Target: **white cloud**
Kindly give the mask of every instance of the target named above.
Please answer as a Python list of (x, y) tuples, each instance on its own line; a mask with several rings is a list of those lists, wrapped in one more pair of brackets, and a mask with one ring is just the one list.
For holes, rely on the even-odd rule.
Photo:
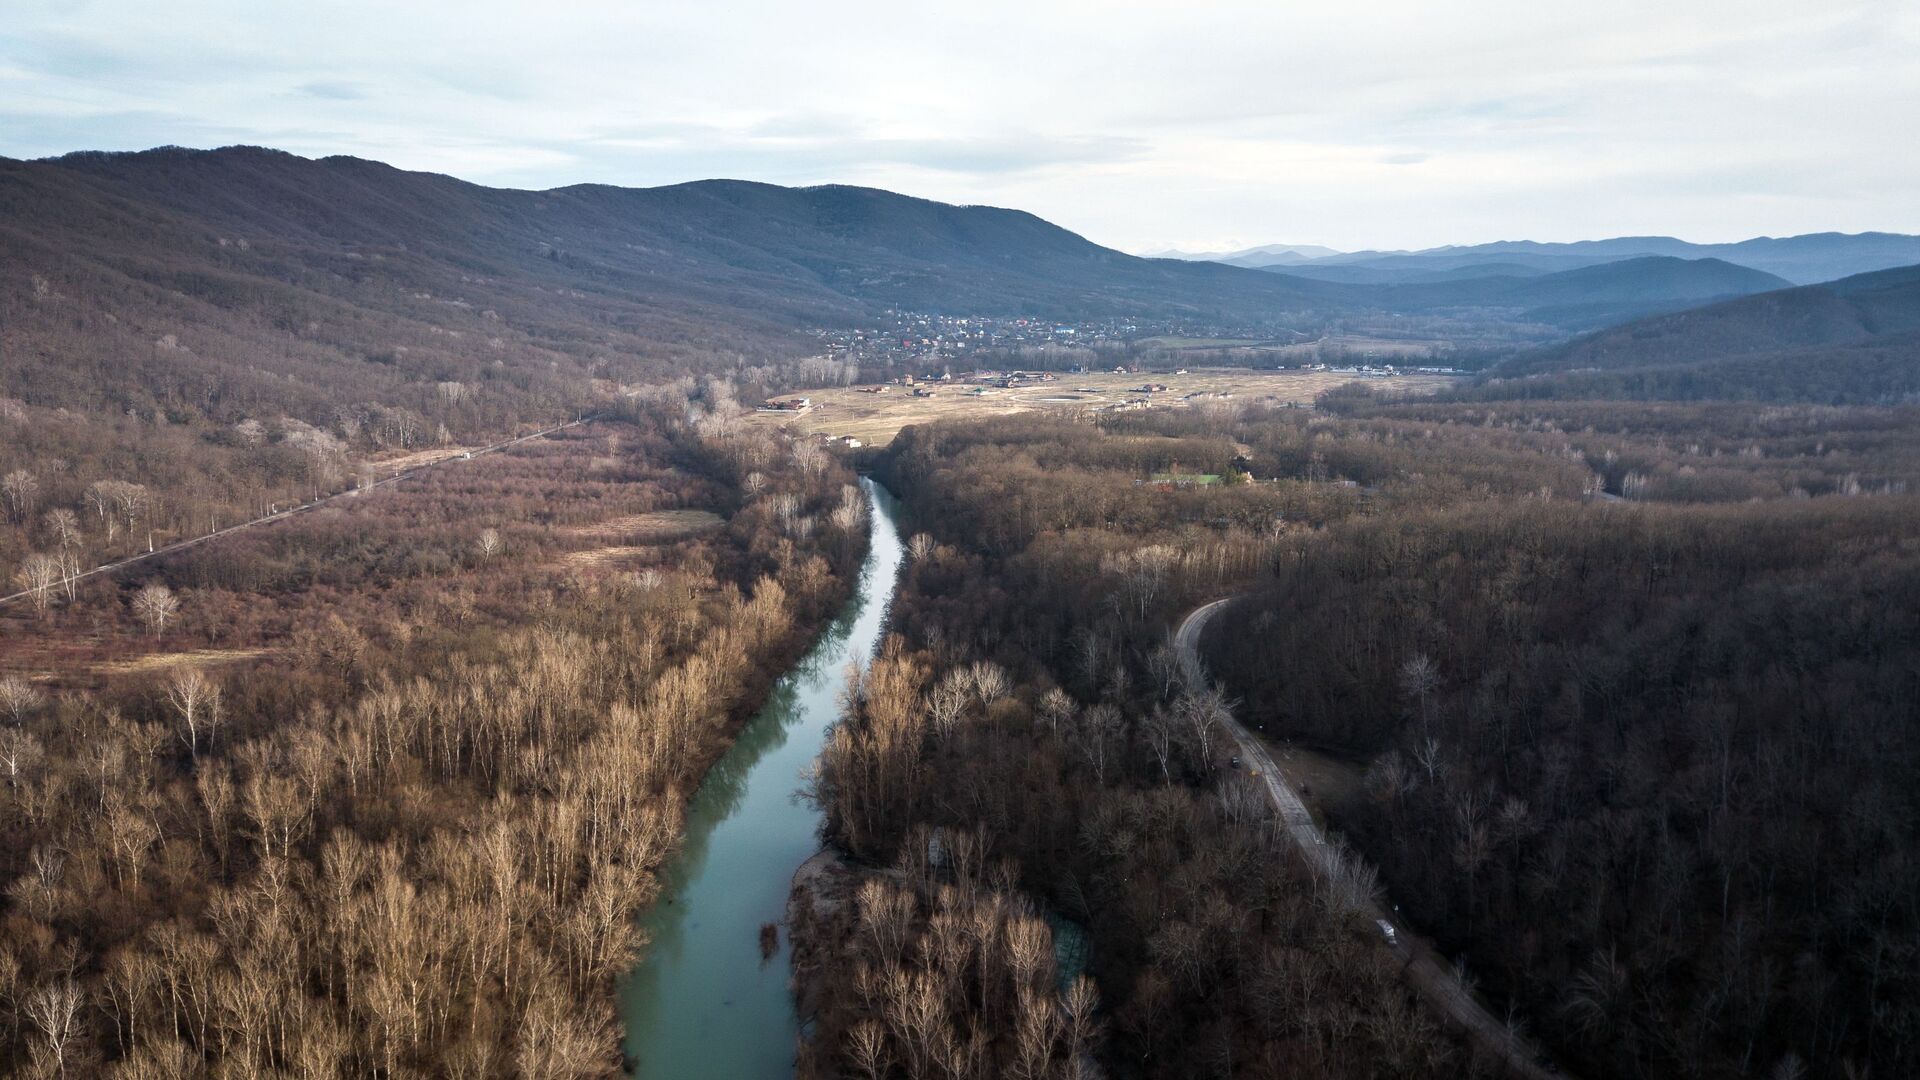
[(1920, 230), (1920, 143), (1901, 129), (1920, 109), (1920, 11), (1905, 0), (1657, 0), (1619, 0), (1611, 5), (1535, 0), (1384, 0), (1363, 6), (1261, 2), (984, 0), (933, 16), (870, 0), (691, 2), (432, 3), (359, 0), (300, 6), (226, 0), (12, 0), (0, 34), (0, 153), (27, 157), (79, 149), (252, 141), (310, 154), (353, 153), (491, 183), (546, 187), (584, 181), (654, 185), (719, 174), (781, 183), (856, 182), (943, 199), (1022, 206), (1105, 243), (1137, 249), (1285, 241), (1396, 247), (1524, 236), (1551, 239), (1662, 231), (1707, 240), (1832, 228)]

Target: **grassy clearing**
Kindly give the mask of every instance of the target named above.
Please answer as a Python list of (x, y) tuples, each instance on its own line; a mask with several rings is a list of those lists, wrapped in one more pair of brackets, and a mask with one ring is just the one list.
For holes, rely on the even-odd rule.
[(445, 446), (387, 457), (369, 458), (368, 465), (387, 472), (397, 472), (450, 459), (480, 448), (476, 446)]
[(559, 560), (560, 565), (570, 569), (590, 569), (604, 567), (628, 559), (648, 554), (654, 549), (647, 546), (617, 545), (568, 553)]
[(720, 527), (724, 522), (719, 515), (703, 510), (681, 509), (626, 515), (566, 530), (569, 536), (593, 539), (617, 539), (655, 543), (689, 537)]
[(93, 674), (114, 676), (148, 674), (168, 671), (182, 667), (209, 667), (256, 659), (269, 655), (274, 650), (257, 646), (253, 648), (203, 649), (149, 654), (121, 660), (99, 662), (89, 668)]

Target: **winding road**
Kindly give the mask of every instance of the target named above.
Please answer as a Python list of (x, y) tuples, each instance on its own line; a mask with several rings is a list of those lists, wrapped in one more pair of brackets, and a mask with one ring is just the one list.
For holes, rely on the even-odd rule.
[[(141, 562), (158, 558), (244, 530), (305, 513), (339, 500), (358, 497), (429, 470), (503, 450), (596, 420), (599, 416), (587, 416), (471, 450), (450, 453), (447, 457), (398, 471), (392, 475), (365, 485), (322, 497), (198, 536), (160, 546), (151, 551), (110, 562), (78, 574), (70, 580), (75, 583), (114, 572)], [(30, 597), (38, 590), (28, 589), (0, 597), (0, 606)], [(65, 581), (49, 588), (65, 588)]]
[[(1377, 902), (1369, 902), (1364, 913), (1376, 925), (1394, 926), (1390, 939), (1383, 934), (1382, 944), (1403, 961), (1403, 969), (1410, 983), (1437, 1012), (1468, 1035), (1481, 1052), (1505, 1065), (1507, 1075), (1532, 1080), (1569, 1080), (1564, 1074), (1544, 1064), (1538, 1050), (1489, 1011), (1430, 945), (1393, 921)], [(1237, 719), (1229, 719), (1228, 729), (1246, 766), (1262, 781), (1284, 828), (1311, 866), (1319, 866), (1319, 852), (1329, 841), (1262, 742)], [(1188, 614), (1174, 632), (1174, 646), (1186, 679), (1194, 686), (1206, 685), (1208, 678), (1199, 651), (1200, 636), (1207, 622), (1236, 597), (1206, 603)]]

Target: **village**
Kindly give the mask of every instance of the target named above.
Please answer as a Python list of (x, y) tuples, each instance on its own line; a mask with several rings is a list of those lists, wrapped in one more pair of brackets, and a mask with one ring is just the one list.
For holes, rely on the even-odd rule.
[(888, 310), (871, 326), (814, 329), (810, 334), (820, 343), (822, 359), (837, 361), (872, 383), (892, 383), (907, 375), (978, 383), (1042, 373), (1073, 374), (1120, 369), (1139, 374), (1168, 373), (1184, 366), (1331, 371), (1361, 377), (1409, 373), (1455, 374), (1447, 344), (1428, 337), (1347, 327), (1309, 330), (1177, 319), (1112, 319), (1075, 322)]

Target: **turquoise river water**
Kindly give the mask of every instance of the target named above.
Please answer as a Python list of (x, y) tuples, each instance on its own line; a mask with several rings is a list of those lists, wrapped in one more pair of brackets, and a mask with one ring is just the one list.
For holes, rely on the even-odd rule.
[(760, 926), (783, 919), (792, 874), (818, 847), (819, 813), (796, 795), (837, 713), (849, 663), (866, 664), (879, 642), (902, 560), (895, 501), (881, 486), (863, 479), (871, 510), (871, 541), (854, 597), (811, 650), (775, 685), (770, 698), (704, 780), (689, 808), (684, 847), (668, 869), (662, 896), (641, 922), (650, 939), (642, 961), (621, 987), (621, 1010), (627, 1033), (625, 1050), (637, 1077), (653, 1080), (773, 1080), (791, 1076), (798, 1024), (788, 986), (791, 956), (784, 931), (777, 954), (763, 962), (758, 937)]

